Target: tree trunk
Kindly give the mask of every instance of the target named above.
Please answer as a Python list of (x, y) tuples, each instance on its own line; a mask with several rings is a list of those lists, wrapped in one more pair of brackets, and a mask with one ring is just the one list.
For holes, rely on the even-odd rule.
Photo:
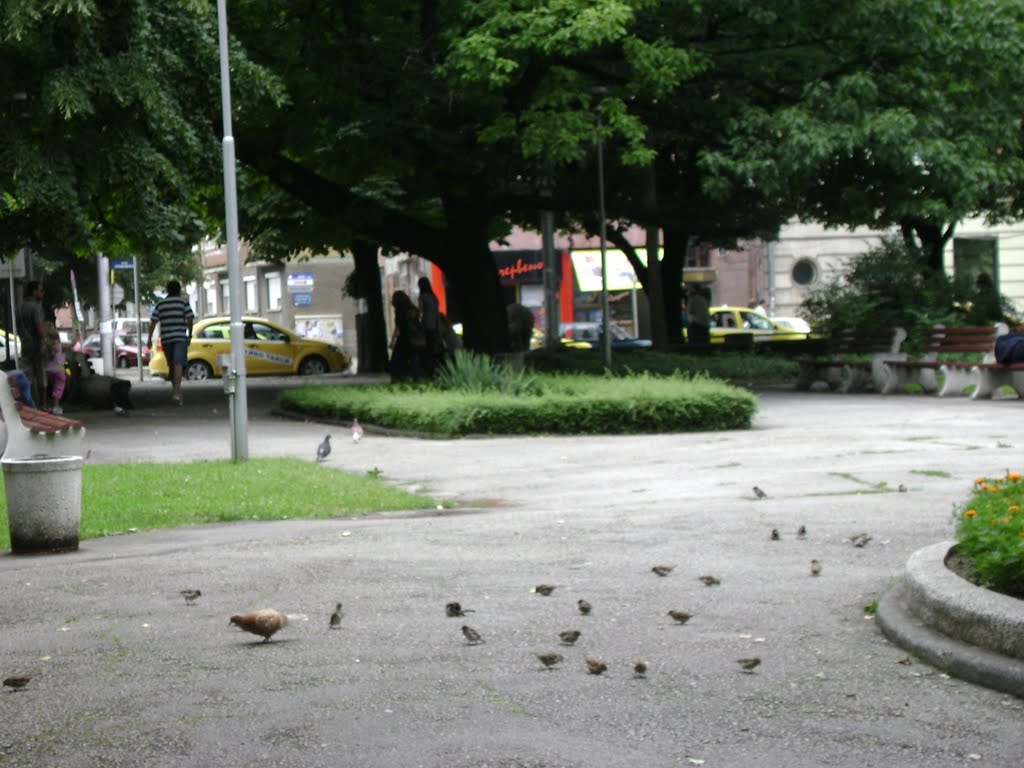
[(646, 229), (647, 275), (648, 279), (647, 296), (650, 312), (652, 344), (655, 348), (663, 349), (668, 341), (666, 318), (666, 308), (664, 296), (664, 277), (660, 255), (660, 231), (656, 226)]
[(372, 244), (358, 243), (352, 246), (355, 265), (355, 277), (357, 298), (365, 302), (362, 313), (357, 315), (357, 323), (358, 373), (380, 373), (386, 371), (388, 362), (387, 339), (382, 288), (378, 263), (378, 247)]
[(665, 229), (664, 234), (664, 250), (660, 264), (661, 271), (666, 337), (669, 344), (679, 344), (682, 340), (681, 304), (683, 297), (682, 279), (687, 245), (689, 238), (687, 233), (674, 229)]

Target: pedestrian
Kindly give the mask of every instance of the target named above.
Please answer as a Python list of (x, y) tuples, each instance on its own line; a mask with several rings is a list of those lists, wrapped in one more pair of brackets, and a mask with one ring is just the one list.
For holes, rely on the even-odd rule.
[(65, 354), (58, 330), (52, 322), (48, 322), (44, 325), (46, 329), (45, 342), (45, 359), (44, 364), (51, 405), (50, 412), (60, 416), (63, 412), (61, 403), (65, 389), (67, 377), (65, 369)]
[(152, 349), (154, 329), (159, 323), (161, 344), (166, 357), (172, 380), (172, 401), (180, 407), (183, 402), (181, 392), (181, 383), (184, 367), (187, 363), (188, 347), (191, 340), (194, 318), (194, 314), (188, 301), (181, 296), (181, 284), (176, 280), (170, 280), (166, 287), (167, 296), (157, 303), (150, 317), (149, 334), (147, 345)]
[(439, 302), (432, 289), (430, 281), (427, 277), (421, 277), (418, 282), (419, 294), (418, 305), (420, 318), (426, 337), (426, 348), (421, 356), (424, 376), (432, 378), (436, 368), (443, 360), (445, 356), (445, 344), (441, 334)]
[(692, 285), (689, 290), (687, 305), (688, 320), (687, 331), (687, 342), (692, 345), (710, 343), (710, 317), (708, 300), (702, 286)]
[(391, 303), (394, 310), (394, 328), (390, 344), (391, 354), (389, 366), (392, 381), (406, 381), (419, 379), (422, 370), (420, 356), (426, 349), (426, 336), (421, 323), (418, 310), (408, 295), (403, 290), (397, 290), (392, 294)]
[(25, 284), (23, 300), (17, 311), (17, 324), (21, 345), (21, 368), (29, 379), (35, 403), (45, 404), (46, 387), (44, 369), (44, 345), (45, 333), (42, 301), (44, 292), (43, 283), (33, 280)]

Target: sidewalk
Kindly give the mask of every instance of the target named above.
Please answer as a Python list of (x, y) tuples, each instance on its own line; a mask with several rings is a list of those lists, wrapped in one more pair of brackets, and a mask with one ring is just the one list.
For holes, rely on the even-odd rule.
[[(379, 468), (385, 480), (457, 503), (457, 511), (330, 521), (216, 525), (85, 541), (76, 555), (0, 558), (0, 672), (36, 674), (25, 692), (0, 692), (0, 766), (213, 765), (504, 768), (679, 766), (1018, 766), (1023, 752), (1022, 700), (948, 677), (889, 644), (864, 608), (881, 597), (916, 550), (951, 537), (953, 506), (965, 500), (975, 477), (1021, 467), (1020, 402), (766, 392), (753, 431), (618, 437), (470, 439), (438, 442), (368, 435), (356, 446), (341, 427), (285, 420), (270, 415), (273, 389), (302, 383), (250, 380), (249, 455), (312, 457), (326, 430), (337, 436), (327, 467), (361, 473)], [(137, 407), (129, 417), (87, 414), (89, 462), (170, 461), (230, 457), (227, 408), (219, 382), (186, 385), (184, 408), (171, 406), (168, 384), (132, 385)], [(289, 612), (292, 624), (265, 646), (227, 624), (230, 614), (265, 607)], [(446, 619), (443, 605), (453, 599), (476, 611), (464, 619)], [(583, 657), (602, 657), (610, 668), (604, 676), (587, 675)], [(564, 663), (545, 672), (533, 653), (559, 651)], [(477, 628), (486, 642), (469, 647), (458, 629), (465, 622)], [(339, 600), (345, 605), (342, 630), (328, 630), (327, 618)], [(583, 632), (575, 647), (560, 646), (557, 633), (572, 627)], [(203, 590), (196, 607), (186, 607), (178, 591), (189, 586)], [(741, 673), (736, 658), (761, 657), (754, 674)], [(664, 615), (671, 608), (695, 614), (684, 627)], [(651, 666), (645, 679), (634, 679), (631, 665), (643, 657)], [(863, 549), (843, 540), (862, 531), (873, 537)], [(558, 585), (549, 598), (530, 591), (541, 582)], [(664, 579), (649, 570), (663, 562), (677, 567)], [(587, 618), (574, 609), (583, 596), (595, 606)], [(706, 588), (696, 577), (719, 576), (721, 586)], [(811, 558), (823, 561), (821, 577), (808, 573)], [(755, 483), (769, 496), (755, 501)]]

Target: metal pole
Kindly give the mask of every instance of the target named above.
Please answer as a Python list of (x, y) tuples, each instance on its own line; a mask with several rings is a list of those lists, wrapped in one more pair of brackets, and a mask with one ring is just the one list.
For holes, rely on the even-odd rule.
[(597, 141), (599, 202), (601, 267), (602, 319), (602, 343), (603, 363), (606, 369), (610, 370), (612, 365), (611, 350), (611, 341), (609, 323), (610, 317), (609, 300), (607, 274), (606, 230), (605, 194), (603, 150), (603, 142), (599, 134)]
[(137, 351), (138, 351), (137, 360), (139, 371), (139, 379), (140, 383), (144, 381), (143, 346), (143, 337), (141, 321), (141, 306), (139, 290), (138, 265), (137, 257), (133, 255), (132, 259), (133, 279), (133, 292), (135, 303)]
[(239, 263), (235, 149), (232, 131), (226, 0), (217, 0), (218, 15), (223, 123), (223, 159), (226, 213), (226, 225), (229, 279), (230, 329), (230, 346), (233, 365), (234, 391), (231, 395), (230, 415), (232, 440), (232, 459), (237, 462), (246, 460), (248, 456), (247, 425), (247, 398), (243, 328), (241, 317), (241, 267)]
[(106, 375), (113, 375), (114, 364), (113, 359), (111, 299), (110, 268), (109, 259), (101, 254), (97, 254), (98, 295), (97, 299), (100, 315), (100, 320), (99, 324), (102, 373)]

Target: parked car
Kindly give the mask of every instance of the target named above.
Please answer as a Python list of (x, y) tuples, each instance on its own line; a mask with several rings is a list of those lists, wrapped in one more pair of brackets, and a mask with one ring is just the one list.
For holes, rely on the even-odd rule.
[[(602, 337), (602, 322), (574, 322), (560, 324), (560, 335), (563, 346), (600, 349)], [(618, 349), (651, 348), (652, 342), (648, 339), (641, 339), (634, 337), (618, 324), (612, 322), (608, 324), (611, 337), (611, 348)]]
[[(302, 337), (266, 319), (255, 317), (242, 317), (247, 375), (305, 375), (344, 372), (351, 364), (351, 359), (342, 349), (326, 342)], [(217, 356), (230, 353), (230, 317), (211, 317), (195, 323), (184, 373), (185, 379), (200, 380), (223, 375)], [(154, 354), (149, 366), (150, 375), (166, 378), (169, 374), (167, 360), (158, 336), (156, 337)]]
[(804, 319), (797, 317), (773, 317), (770, 319), (776, 323), (799, 332), (810, 334), (812, 330), (809, 324)]
[[(134, 367), (138, 365), (139, 348), (135, 337), (113, 336), (114, 364), (119, 368)], [(101, 334), (92, 334), (81, 342), (76, 342), (72, 348), (74, 351), (83, 353), (87, 358), (101, 358)], [(142, 345), (142, 364), (149, 364), (151, 357), (151, 353), (149, 347)]]
[(800, 340), (808, 338), (808, 333), (792, 329), (750, 308), (724, 305), (710, 308), (710, 343), (724, 343), (726, 336), (734, 334), (752, 334), (754, 343)]

